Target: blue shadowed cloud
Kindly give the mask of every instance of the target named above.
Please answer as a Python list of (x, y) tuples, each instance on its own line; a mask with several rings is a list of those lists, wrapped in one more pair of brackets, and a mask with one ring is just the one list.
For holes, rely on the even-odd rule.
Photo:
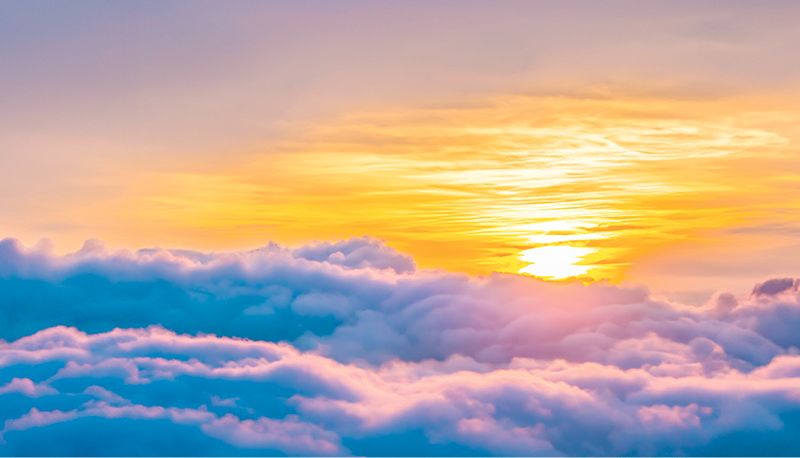
[(218, 254), (156, 249), (112, 253), (101, 242), (88, 242), (80, 252), (56, 257), (43, 248), (28, 249), (10, 238), (0, 242), (0, 409), (4, 419), (0, 455), (276, 455), (396, 455), (797, 454), (800, 450), (799, 336), (793, 331), (800, 326), (799, 281), (778, 278), (756, 285), (751, 296), (742, 300), (722, 292), (698, 308), (653, 298), (645, 287), (546, 283), (532, 278), (503, 274), (475, 277), (443, 271), (417, 270), (412, 259), (375, 239), (364, 237), (292, 248), (271, 244), (249, 252)]

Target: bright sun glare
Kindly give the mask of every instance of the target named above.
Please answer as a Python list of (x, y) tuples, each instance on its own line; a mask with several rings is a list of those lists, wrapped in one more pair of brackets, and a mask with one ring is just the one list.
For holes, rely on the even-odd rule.
[(531, 262), (532, 264), (519, 270), (519, 273), (523, 273), (539, 277), (550, 279), (561, 279), (569, 277), (585, 275), (588, 270), (596, 266), (577, 264), (586, 256), (596, 251), (594, 248), (566, 246), (545, 246), (525, 250), (520, 253), (520, 259), (527, 262)]

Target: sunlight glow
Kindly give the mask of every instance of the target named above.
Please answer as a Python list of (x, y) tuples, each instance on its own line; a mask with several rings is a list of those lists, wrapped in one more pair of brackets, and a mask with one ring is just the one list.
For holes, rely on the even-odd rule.
[(120, 227), (120, 221), (135, 220), (129, 235), (117, 230), (105, 237), (112, 243), (136, 244), (192, 242), (198, 249), (243, 248), (272, 239), (287, 244), (368, 234), (388, 240), (391, 245), (414, 256), (420, 267), (438, 267), (477, 274), (519, 272), (551, 279), (579, 276), (622, 282), (632, 261), (699, 236), (701, 230), (731, 227), (757, 221), (786, 224), (800, 202), (786, 198), (795, 194), (796, 153), (789, 146), (796, 136), (797, 113), (778, 107), (773, 110), (742, 100), (678, 100), (653, 97), (585, 98), (508, 96), (479, 105), (440, 109), (388, 109), (383, 112), (354, 113), (336, 120), (304, 127), (292, 141), (257, 148), (238, 165), (141, 177), (131, 188), (131, 200), (82, 217), (93, 224)]
[(597, 251), (591, 248), (567, 246), (546, 246), (521, 251), (520, 260), (533, 263), (517, 272), (549, 279), (556, 280), (570, 277), (586, 275), (589, 269), (596, 266), (578, 264), (584, 257)]

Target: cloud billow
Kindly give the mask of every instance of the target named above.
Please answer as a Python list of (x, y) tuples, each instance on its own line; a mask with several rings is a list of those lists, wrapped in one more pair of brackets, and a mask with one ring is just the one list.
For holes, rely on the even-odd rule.
[(56, 257), (44, 247), (27, 249), (11, 238), (0, 242), (0, 411), (3, 417), (1, 455), (153, 455), (341, 455), (345, 454), (458, 455), (800, 454), (800, 376), (798, 280), (777, 278), (755, 286), (752, 296), (742, 301), (721, 293), (699, 308), (653, 298), (645, 287), (571, 283), (559, 284), (508, 274), (475, 277), (438, 270), (417, 270), (412, 259), (377, 240), (365, 237), (292, 249), (273, 244), (246, 253), (218, 254), (156, 249), (114, 253), (97, 241), (70, 255)]

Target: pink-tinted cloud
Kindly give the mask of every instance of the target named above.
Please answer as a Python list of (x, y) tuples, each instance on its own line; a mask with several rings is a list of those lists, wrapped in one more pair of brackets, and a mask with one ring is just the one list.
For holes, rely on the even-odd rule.
[[(654, 442), (675, 451), (711, 443), (716, 437), (749, 427), (780, 431), (781, 415), (800, 407), (800, 398), (795, 369), (800, 366), (800, 356), (785, 355), (747, 374), (723, 362), (710, 374), (700, 364), (687, 357), (631, 369), (591, 362), (516, 358), (510, 363), (484, 365), (459, 356), (443, 361), (403, 362), (398, 360), (379, 366), (361, 366), (346, 364), (280, 344), (240, 341), (240, 345), (273, 346), (280, 355), (275, 360), (244, 358), (205, 364), (197, 360), (182, 361), (181, 349), (217, 342), (224, 346), (229, 339), (209, 336), (194, 337), (174, 335), (173, 359), (144, 356), (125, 356), (128, 350), (117, 348), (115, 354), (97, 364), (65, 364), (47, 383), (68, 379), (94, 383), (115, 378), (125, 383), (146, 383), (135, 390), (148, 393), (158, 380), (205, 380), (201, 386), (223, 380), (239, 394), (235, 402), (224, 402), (215, 394), (217, 408), (239, 409), (243, 416), (259, 386), (293, 388), (296, 393), (285, 401), (297, 414), (283, 420), (265, 417), (242, 419), (232, 413), (212, 414), (202, 404), (193, 409), (134, 405), (117, 394), (94, 384), (82, 391), (98, 399), (73, 410), (45, 412), (37, 409), (6, 423), (5, 434), (89, 416), (106, 418), (167, 419), (176, 423), (199, 425), (204, 433), (237, 446), (274, 448), (292, 453), (329, 454), (342, 453), (337, 437), (364, 438), (420, 429), (431, 443), (456, 443), (501, 454), (616, 453), (654, 453), (647, 444)], [(60, 332), (74, 336), (64, 342), (108, 341), (111, 333), (122, 334), (126, 330), (116, 330), (106, 334), (88, 335), (74, 329), (60, 328)], [(153, 328), (126, 332), (146, 348), (149, 339), (163, 340), (170, 332)], [(662, 345), (662, 351), (675, 350), (675, 344), (646, 336), (642, 346)], [(587, 434), (586, 442), (569, 445), (566, 437)], [(107, 369), (111, 367), (135, 367), (140, 378), (130, 379), (130, 371)], [(760, 414), (753, 417), (742, 405), (750, 404)], [(39, 352), (29, 337), (29, 352)], [(42, 344), (53, 342), (43, 331)], [(54, 351), (54, 360), (63, 354)]]
[[(245, 253), (220, 255), (158, 250), (116, 254), (92, 244), (84, 252), (62, 257), (28, 251), (8, 241), (1, 247), (6, 271), (0, 282), (6, 298), (26, 297), (28, 307), (14, 309), (14, 300), (0, 300), (3, 318), (20, 337), (0, 342), (0, 394), (6, 401), (4, 438), (10, 454), (32, 453), (30, 436), (80, 428), (90, 420), (93, 428), (133, 420), (144, 437), (157, 437), (165, 422), (234, 449), (249, 449), (292, 454), (378, 454), (382, 450), (403, 450), (405, 454), (473, 454), (544, 455), (740, 453), (753, 443), (770, 443), (773, 451), (800, 451), (800, 423), (793, 414), (800, 409), (800, 342), (793, 331), (800, 323), (797, 281), (777, 278), (758, 285), (747, 299), (719, 293), (699, 308), (655, 298), (642, 286), (554, 284), (512, 275), (480, 277), (403, 268), (405, 258), (370, 238), (293, 250), (275, 245)], [(339, 263), (338, 248), (361, 253), (357, 263)], [(38, 317), (51, 310), (60, 327)], [(398, 268), (387, 267), (386, 259), (397, 259)]]
[[(159, 406), (150, 407), (132, 404), (128, 401), (119, 406), (103, 401), (89, 401), (78, 409), (63, 412), (58, 410), (43, 412), (35, 408), (18, 418), (7, 420), (0, 434), (0, 438), (11, 431), (22, 431), (70, 421), (86, 417), (97, 417), (107, 419), (122, 419), (145, 420), (166, 419), (174, 423), (199, 426), (202, 431), (210, 436), (240, 447), (276, 449), (291, 454), (318, 455), (334, 455), (341, 454), (340, 440), (336, 434), (322, 429), (312, 424), (303, 423), (294, 418), (279, 420), (263, 418), (242, 421), (230, 414), (219, 418), (210, 412), (203, 406), (197, 409), (164, 408)], [(104, 396), (108, 397), (110, 392), (104, 392)], [(119, 396), (111, 393), (115, 399)]]
[(51, 387), (45, 384), (37, 384), (27, 378), (18, 378), (14, 377), (11, 381), (0, 387), (0, 395), (10, 393), (19, 393), (32, 398), (37, 398), (42, 396), (58, 394), (58, 391)]
[(262, 417), (255, 420), (241, 420), (230, 414), (202, 425), (201, 429), (210, 436), (222, 439), (229, 443), (248, 448), (276, 448), (291, 454), (338, 455), (342, 453), (340, 442), (338, 435), (312, 424), (304, 423), (292, 418), (280, 421)]

